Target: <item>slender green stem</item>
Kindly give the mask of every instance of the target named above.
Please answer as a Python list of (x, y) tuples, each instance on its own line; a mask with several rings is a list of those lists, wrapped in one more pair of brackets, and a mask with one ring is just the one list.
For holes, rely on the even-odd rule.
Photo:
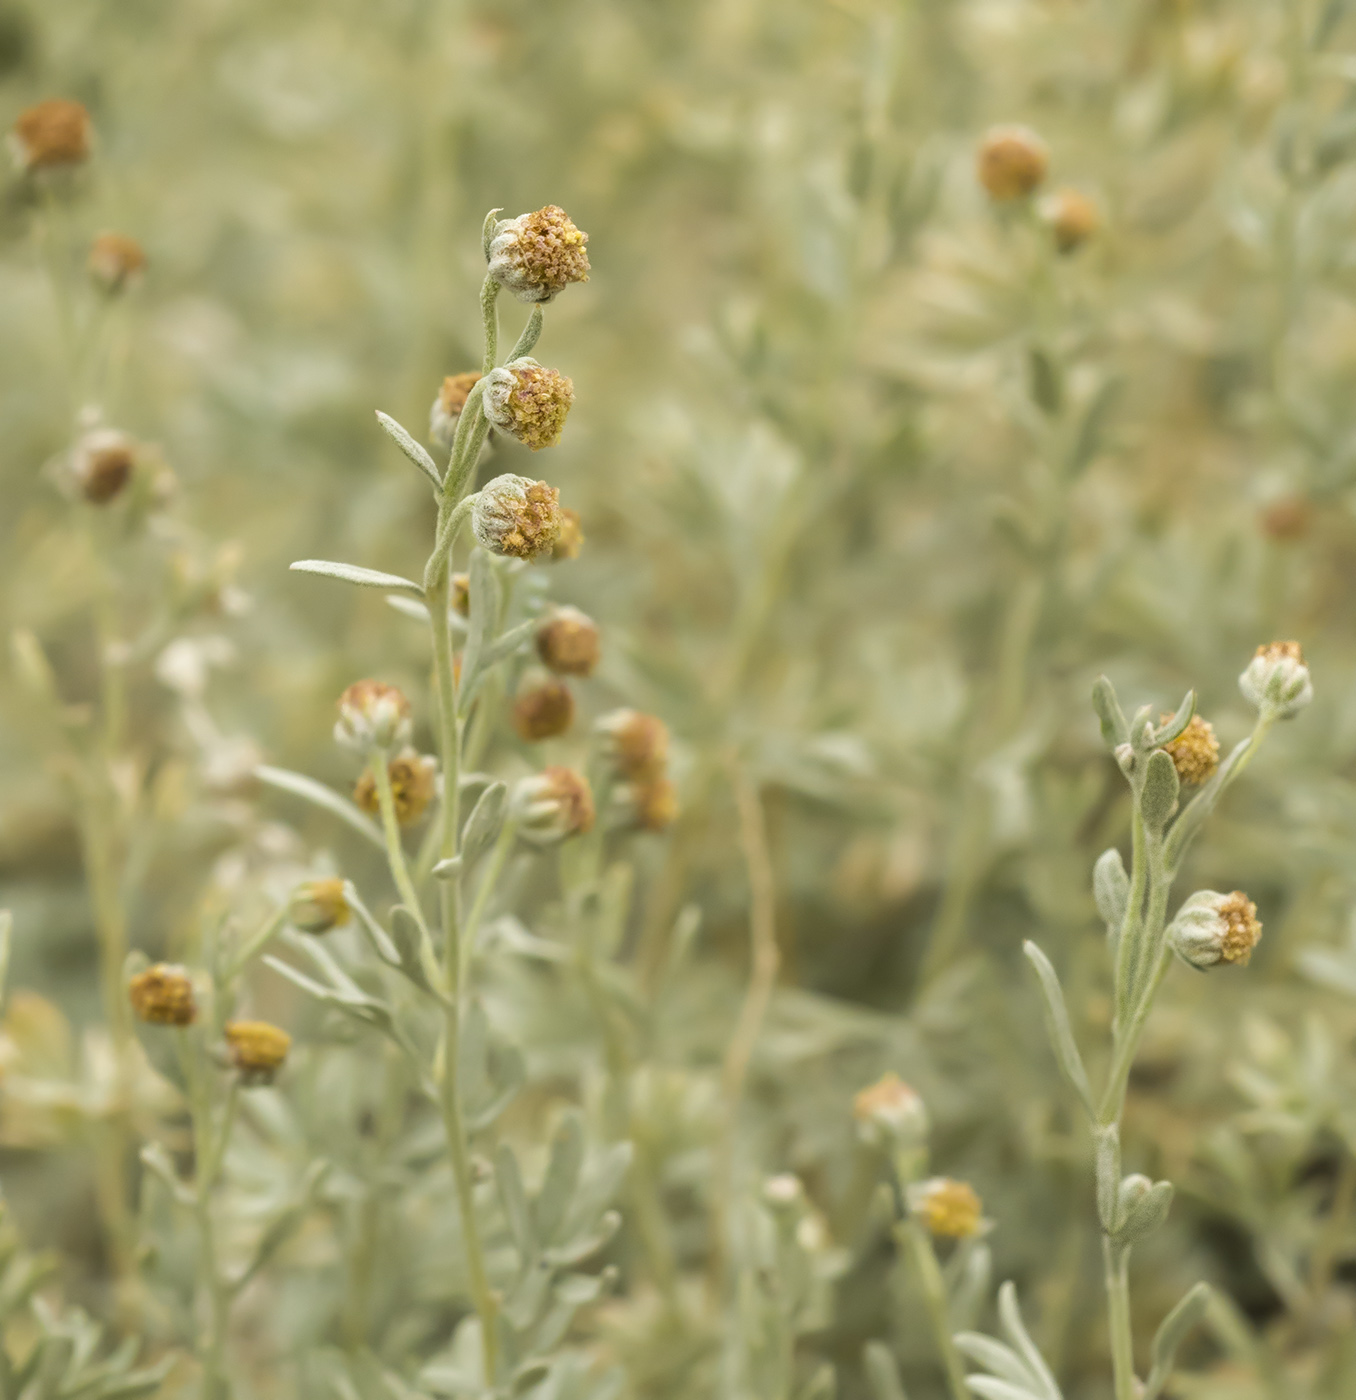
[(459, 985), (464, 984), (469, 980), (470, 963), (478, 930), (517, 838), (519, 826), (512, 819), (505, 821), (478, 886), (462, 931), (461, 964), (458, 971)]
[(495, 367), (497, 359), (498, 328), (497, 302), (500, 286), (488, 273), (482, 285), (480, 300), (483, 322), (484, 344), (482, 363), (482, 374), (488, 374)]
[(1103, 1245), (1109, 1323), (1112, 1349), (1115, 1400), (1136, 1400), (1138, 1385), (1134, 1370), (1133, 1341), (1128, 1279), (1129, 1248), (1104, 1236)]
[(906, 1219), (898, 1227), (898, 1232), (907, 1248), (918, 1276), (935, 1342), (943, 1368), (952, 1400), (971, 1400), (961, 1359), (953, 1341), (945, 1284), (931, 1238), (917, 1222)]
[(242, 945), (227, 967), (224, 980), (228, 983), (234, 980), (257, 955), (267, 946), (286, 923), (289, 916), (288, 906), (284, 904)]
[(423, 930), (427, 929), (420, 900), (409, 871), (396, 811), (385, 750), (373, 750), (369, 757), (369, 767), (374, 779), (391, 874), (402, 900)]

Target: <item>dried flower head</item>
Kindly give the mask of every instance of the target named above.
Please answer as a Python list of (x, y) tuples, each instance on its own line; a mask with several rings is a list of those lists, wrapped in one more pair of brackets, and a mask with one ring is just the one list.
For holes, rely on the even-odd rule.
[[(1220, 745), (1211, 724), (1198, 715), (1194, 715), (1180, 737), (1163, 746), (1171, 758), (1181, 781), (1190, 784), (1201, 784), (1208, 780), (1218, 768)], [(1163, 715), (1159, 723), (1166, 723), (1171, 715)]]
[(564, 734), (571, 727), (575, 712), (575, 702), (569, 687), (562, 681), (552, 678), (525, 687), (516, 697), (513, 710), (513, 723), (518, 735), (528, 742), (537, 742)]
[(412, 731), (411, 703), (398, 688), (372, 679), (365, 679), (348, 686), (338, 701), (339, 718), (334, 729), (334, 737), (341, 745), (365, 755), (375, 748), (386, 749), (407, 742)]
[(649, 779), (662, 775), (667, 761), (669, 738), (668, 729), (657, 717), (631, 709), (619, 709), (604, 715), (595, 723), (595, 733), (599, 736), (604, 756), (621, 777), (635, 780)]
[(430, 438), (444, 449), (451, 447), (459, 419), (472, 389), (482, 377), (481, 373), (469, 371), (445, 377), (430, 410)]
[(918, 1216), (930, 1234), (938, 1237), (958, 1239), (971, 1237), (979, 1233), (983, 1225), (982, 1204), (978, 1195), (968, 1183), (948, 1178), (931, 1178), (910, 1188), (908, 1193), (911, 1212)]
[(1235, 891), (1227, 895), (1211, 891), (1201, 891), (1192, 895), (1184, 904), (1169, 929), (1169, 940), (1174, 951), (1185, 961), (1197, 969), (1204, 970), (1222, 963), (1246, 965), (1261, 936), (1262, 926), (1256, 915), (1256, 906), (1242, 891)]
[(96, 429), (83, 435), (77, 444), (71, 458), (71, 471), (77, 486), (84, 499), (93, 504), (102, 505), (109, 503), (121, 493), (130, 479), (136, 462), (135, 448), (130, 438), (115, 429)]
[(87, 267), (92, 278), (109, 293), (118, 293), (138, 279), (146, 265), (146, 256), (140, 244), (130, 237), (112, 232), (104, 232), (97, 236), (91, 246)]
[(290, 1048), (291, 1037), (281, 1029), (266, 1022), (242, 1021), (228, 1021), (223, 1028), (232, 1063), (240, 1073), (242, 1081), (247, 1084), (264, 1084), (271, 1083), (277, 1071), (282, 1065)]
[(571, 560), (578, 557), (585, 539), (581, 526), (580, 514), (571, 508), (562, 507), (560, 513), (561, 517), (560, 532), (552, 552), (552, 559), (557, 562)]
[(589, 236), (577, 228), (561, 208), (550, 204), (535, 212), (496, 222), (488, 246), (489, 276), (523, 302), (547, 302), (570, 284), (588, 281), (589, 263), (586, 247)]
[(147, 1023), (185, 1027), (195, 1022), (197, 1011), (192, 982), (186, 969), (177, 965), (157, 963), (129, 979), (128, 989), (130, 1002), (137, 1018)]
[(853, 1115), (863, 1136), (868, 1140), (882, 1146), (892, 1145), (911, 1150), (926, 1146), (929, 1123), (926, 1107), (920, 1095), (893, 1072), (887, 1072), (876, 1082), (859, 1091), (853, 1098)]
[[(437, 764), (433, 757), (407, 749), (389, 760), (387, 768), (396, 818), (401, 826), (413, 825), (422, 817), (437, 793)], [(353, 801), (364, 811), (372, 815), (380, 814), (380, 802), (375, 778), (370, 765), (358, 779), (353, 792)]]
[(483, 402), (486, 416), (492, 425), (505, 431), (535, 451), (555, 445), (559, 441), (573, 398), (572, 380), (557, 371), (543, 366), (530, 357), (522, 357), (494, 370), (488, 375)]
[(459, 572), (452, 574), (450, 581), (450, 600), (453, 610), (464, 618), (469, 618), (470, 608), (470, 578), (468, 573)]
[(19, 166), (25, 170), (47, 169), (81, 164), (89, 157), (92, 139), (92, 128), (88, 112), (80, 103), (65, 99), (49, 99), (24, 110), (19, 116), (10, 134), (9, 143)]
[(531, 560), (552, 549), (559, 533), (560, 519), (557, 490), (542, 482), (506, 473), (493, 479), (475, 497), (472, 513), (472, 528), (478, 542), (491, 553)]
[(1260, 646), (1251, 662), (1239, 678), (1240, 689), (1245, 697), (1260, 710), (1265, 718), (1290, 719), (1311, 702), (1313, 695), (1312, 681), (1299, 642), (1283, 641)]
[(1009, 125), (991, 128), (985, 135), (978, 151), (977, 164), (977, 178), (994, 201), (1009, 202), (1029, 196), (1042, 183), (1048, 168), (1048, 148), (1037, 134), (1025, 126)]
[(547, 845), (590, 830), (594, 824), (595, 812), (591, 790), (586, 779), (576, 771), (563, 767), (548, 767), (540, 773), (521, 780), (515, 788), (512, 799), (512, 809), (521, 837), (534, 844)]
[(1273, 501), (1261, 514), (1261, 527), (1266, 536), (1275, 541), (1289, 543), (1303, 538), (1310, 531), (1314, 513), (1312, 504), (1303, 497), (1289, 496)]
[(317, 935), (326, 933), (348, 921), (350, 911), (344, 893), (344, 883), (341, 879), (327, 878), (304, 882), (294, 890), (289, 903), (289, 918), (294, 927), (303, 932)]
[(1096, 234), (1101, 226), (1101, 215), (1097, 205), (1086, 195), (1075, 189), (1063, 188), (1054, 192), (1043, 202), (1041, 212), (1050, 228), (1058, 250), (1063, 253), (1073, 252)]
[(591, 618), (578, 609), (568, 605), (559, 607), (540, 625), (536, 633), (536, 648), (541, 661), (552, 671), (563, 675), (590, 676), (600, 660), (600, 644), (598, 628)]
[(665, 830), (678, 818), (679, 806), (676, 785), (665, 776), (659, 775), (621, 784), (612, 791), (613, 819), (616, 825), (642, 831), (657, 832)]

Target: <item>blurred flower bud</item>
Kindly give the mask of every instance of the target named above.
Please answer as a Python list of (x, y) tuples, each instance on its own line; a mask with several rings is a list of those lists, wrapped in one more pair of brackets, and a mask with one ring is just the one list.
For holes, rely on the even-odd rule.
[(1314, 515), (1312, 504), (1303, 497), (1289, 496), (1274, 501), (1263, 510), (1260, 521), (1263, 532), (1271, 539), (1278, 542), (1289, 543), (1303, 538), (1311, 527)]
[[(1212, 777), (1218, 766), (1220, 745), (1211, 724), (1198, 715), (1194, 715), (1179, 737), (1164, 746), (1172, 760), (1179, 777), (1183, 783), (1200, 784)], [(1159, 723), (1166, 723), (1173, 716), (1162, 715)]]
[(548, 767), (541, 772), (521, 780), (513, 790), (512, 811), (523, 839), (538, 845), (551, 844), (575, 834), (590, 831), (594, 822), (594, 806), (591, 791), (585, 778), (573, 770), (563, 767)]
[(992, 127), (985, 135), (979, 149), (977, 161), (978, 180), (995, 202), (1010, 202), (1029, 196), (1042, 183), (1048, 168), (1048, 148), (1038, 135), (1027, 127), (1018, 125)]
[(271, 1083), (286, 1057), (292, 1040), (286, 1032), (266, 1022), (228, 1021), (223, 1028), (232, 1063), (240, 1073), (242, 1082), (251, 1085)]
[(470, 579), (468, 573), (453, 573), (450, 580), (451, 606), (456, 613), (465, 618), (469, 618), (470, 608)]
[(192, 982), (186, 969), (177, 965), (158, 963), (131, 978), (128, 985), (129, 997), (134, 1012), (138, 1019), (148, 1023), (185, 1027), (195, 1022), (197, 1011)]
[(503, 430), (535, 451), (555, 445), (559, 441), (573, 398), (572, 380), (557, 371), (543, 366), (530, 357), (523, 357), (489, 371), (483, 402), (486, 416), (492, 425)]
[(116, 294), (138, 280), (146, 265), (146, 257), (141, 245), (132, 238), (112, 232), (106, 232), (98, 235), (91, 246), (88, 262), (88, 270), (94, 281), (111, 294)]
[(513, 718), (514, 727), (520, 737), (529, 742), (537, 742), (564, 734), (570, 727), (574, 719), (575, 705), (572, 693), (564, 682), (553, 678), (549, 678), (539, 683), (532, 684), (520, 691), (514, 703)]
[(1137, 1173), (1126, 1176), (1120, 1183), (1117, 1195), (1117, 1219), (1119, 1223), (1115, 1238), (1128, 1243), (1140, 1240), (1160, 1227), (1166, 1221), (1173, 1195), (1173, 1189), (1170, 1183), (1163, 1181), (1156, 1183), (1146, 1176)]
[(338, 701), (339, 718), (334, 731), (336, 742), (365, 756), (373, 749), (388, 749), (398, 744), (407, 742), (412, 731), (411, 705), (404, 694), (396, 687), (371, 679), (365, 679), (348, 686)]
[(612, 820), (615, 825), (641, 831), (658, 832), (665, 830), (676, 820), (679, 810), (677, 790), (673, 782), (662, 774), (620, 784), (611, 791)]
[(319, 935), (348, 922), (350, 911), (344, 895), (344, 883), (341, 879), (328, 878), (303, 882), (293, 891), (289, 906), (289, 918), (294, 927), (305, 933)]
[[(437, 764), (433, 757), (407, 749), (390, 760), (387, 767), (396, 819), (400, 826), (414, 825), (422, 817), (437, 793)], [(372, 815), (380, 815), (380, 803), (375, 779), (370, 766), (363, 771), (354, 788), (353, 801), (364, 811)]]
[(1298, 642), (1284, 641), (1261, 646), (1239, 679), (1240, 688), (1244, 696), (1265, 716), (1281, 719), (1292, 718), (1313, 699), (1312, 681)]
[(792, 1211), (803, 1204), (804, 1198), (804, 1188), (799, 1178), (794, 1173), (782, 1173), (767, 1178), (764, 1182), (762, 1192), (765, 1203), (777, 1213)]
[(662, 775), (667, 760), (669, 737), (667, 727), (656, 717), (631, 709), (618, 709), (602, 716), (595, 724), (594, 729), (600, 740), (604, 757), (623, 777), (636, 780), (650, 779)]
[(571, 560), (578, 557), (585, 539), (582, 529), (579, 512), (567, 507), (562, 507), (560, 513), (561, 519), (560, 532), (552, 552), (552, 559), (556, 562)]
[(561, 208), (549, 205), (535, 212), (496, 222), (488, 246), (489, 276), (524, 303), (548, 302), (569, 284), (588, 281), (589, 263), (586, 248), (589, 236), (577, 228)]
[(134, 444), (124, 433), (111, 429), (96, 429), (83, 435), (78, 442), (71, 457), (71, 471), (77, 488), (86, 500), (95, 505), (107, 504), (120, 494), (130, 479), (136, 460)]
[(857, 1092), (853, 1100), (853, 1115), (863, 1138), (879, 1147), (891, 1147), (913, 1152), (926, 1146), (929, 1132), (929, 1117), (921, 1096), (894, 1072), (886, 1072), (879, 1080)]
[(557, 490), (542, 482), (506, 473), (493, 479), (475, 496), (472, 514), (472, 528), (478, 542), (493, 554), (530, 560), (552, 549), (559, 533), (560, 519)]
[(17, 119), (9, 137), (10, 147), (20, 168), (26, 171), (76, 165), (84, 162), (91, 154), (92, 128), (88, 112), (79, 102), (62, 99), (49, 99), (24, 110)]
[(1101, 227), (1101, 216), (1098, 207), (1089, 197), (1074, 189), (1063, 188), (1056, 191), (1041, 203), (1041, 214), (1051, 229), (1057, 249), (1063, 253), (1072, 253), (1096, 234)]
[(483, 376), (477, 372), (465, 372), (445, 377), (430, 410), (430, 439), (445, 449), (450, 449), (461, 413), (473, 387)]
[(908, 1202), (911, 1213), (918, 1216), (929, 1233), (938, 1237), (958, 1239), (972, 1237), (981, 1231), (983, 1224), (981, 1199), (968, 1183), (946, 1178), (931, 1178), (908, 1188)]
[(591, 618), (573, 606), (563, 606), (556, 609), (539, 627), (536, 633), (536, 648), (541, 661), (552, 671), (558, 674), (586, 677), (592, 674), (600, 658), (599, 630)]
[(1256, 916), (1256, 906), (1242, 891), (1236, 891), (1226, 895), (1211, 891), (1199, 891), (1186, 900), (1169, 928), (1168, 935), (1170, 945), (1179, 957), (1197, 969), (1205, 970), (1221, 963), (1246, 965), (1262, 934), (1262, 927)]

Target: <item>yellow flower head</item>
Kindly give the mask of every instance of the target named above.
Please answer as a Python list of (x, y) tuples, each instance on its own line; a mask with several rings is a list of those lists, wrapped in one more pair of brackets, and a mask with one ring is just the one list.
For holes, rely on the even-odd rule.
[(981, 1199), (968, 1183), (948, 1178), (932, 1178), (911, 1189), (910, 1196), (911, 1210), (918, 1215), (927, 1230), (936, 1237), (959, 1239), (971, 1237), (979, 1233), (983, 1223)]
[(147, 1023), (185, 1027), (195, 1022), (197, 1011), (192, 982), (186, 969), (177, 965), (158, 963), (131, 978), (128, 985), (129, 996), (134, 1012), (139, 1019)]
[(281, 1029), (266, 1022), (230, 1021), (224, 1025), (224, 1033), (233, 1065), (239, 1070), (245, 1083), (270, 1083), (286, 1058), (291, 1042), (290, 1036)]
[[(1211, 724), (1198, 715), (1194, 715), (1180, 737), (1165, 745), (1165, 749), (1172, 759), (1179, 777), (1183, 783), (1200, 784), (1208, 780), (1218, 768), (1220, 745)], [(1159, 723), (1165, 723), (1171, 716), (1163, 715)]]

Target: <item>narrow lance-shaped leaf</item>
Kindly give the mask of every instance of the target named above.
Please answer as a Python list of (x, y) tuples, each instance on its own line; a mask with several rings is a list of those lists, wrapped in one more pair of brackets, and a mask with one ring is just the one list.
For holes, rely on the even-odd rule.
[(1196, 713), (1196, 696), (1194, 690), (1187, 692), (1181, 704), (1168, 721), (1154, 733), (1154, 742), (1159, 745), (1169, 744), (1182, 735)]
[(908, 1400), (896, 1363), (890, 1351), (882, 1342), (872, 1340), (867, 1343), (863, 1353), (864, 1369), (874, 1400)]
[(381, 851), (385, 851), (385, 839), (378, 827), (351, 801), (327, 786), (303, 774), (262, 764), (254, 770), (257, 778), (267, 785), (303, 799), (337, 817), (369, 840)]
[(1124, 921), (1129, 899), (1130, 883), (1120, 852), (1113, 847), (1104, 852), (1098, 859), (1094, 867), (1093, 880), (1094, 899), (1099, 913), (1113, 934), (1117, 934)]
[(442, 479), (432, 458), (404, 427), (395, 420), (381, 411), (377, 411), (376, 416), (381, 426), (410, 461), (429, 478), (436, 487), (441, 489)]
[(507, 785), (497, 780), (485, 788), (467, 820), (462, 835), (461, 852), (463, 863), (468, 864), (473, 861), (493, 844), (500, 834), (507, 812)]
[(1062, 990), (1055, 970), (1039, 947), (1028, 939), (1023, 950), (1036, 972), (1042, 992), (1046, 1014), (1047, 1031), (1058, 1061), (1090, 1119), (1095, 1119), (1095, 1110), (1088, 1078), (1073, 1035)]
[(1152, 1343), (1152, 1368), (1146, 1384), (1143, 1400), (1155, 1400), (1166, 1384), (1173, 1366), (1177, 1350), (1188, 1333), (1198, 1324), (1209, 1302), (1211, 1290), (1206, 1283), (1198, 1283), (1183, 1298), (1161, 1323)]
[(501, 1143), (496, 1152), (494, 1165), (497, 1189), (509, 1230), (520, 1255), (520, 1261), (525, 1265), (537, 1256), (538, 1249), (529, 1206), (516, 1156), (508, 1144)]
[(1172, 757), (1164, 751), (1158, 750), (1149, 755), (1140, 800), (1140, 810), (1146, 828), (1155, 834), (1164, 828), (1176, 808), (1180, 792), (1180, 781)]
[(998, 1303), (1000, 1321), (1005, 1335), (1039, 1383), (1039, 1394), (1046, 1400), (1062, 1400), (1058, 1385), (1038, 1349), (1025, 1328), (1020, 1312), (1015, 1285), (1007, 1280), (1000, 1289)]
[(1100, 676), (1093, 687), (1092, 701), (1099, 718), (1103, 738), (1108, 748), (1112, 750), (1129, 740), (1129, 727), (1119, 703), (1114, 687), (1106, 676)]
[(413, 598), (422, 600), (424, 596), (423, 588), (417, 583), (402, 577), (342, 562), (322, 560), (303, 560), (294, 562), (288, 567), (293, 571), (327, 577), (359, 586), (403, 594)]

